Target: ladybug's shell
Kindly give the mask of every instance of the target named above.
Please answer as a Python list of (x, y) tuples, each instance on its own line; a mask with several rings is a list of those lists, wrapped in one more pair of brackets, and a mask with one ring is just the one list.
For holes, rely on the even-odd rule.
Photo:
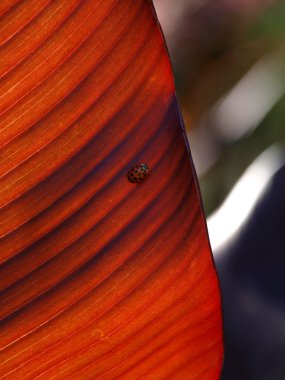
[(128, 180), (132, 183), (142, 183), (149, 175), (149, 167), (145, 164), (138, 164), (129, 169), (127, 176)]

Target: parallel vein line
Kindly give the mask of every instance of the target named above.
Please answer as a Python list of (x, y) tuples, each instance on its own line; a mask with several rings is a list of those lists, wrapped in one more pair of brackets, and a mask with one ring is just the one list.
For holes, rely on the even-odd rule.
[[(147, 281), (147, 279), (160, 269), (161, 266), (168, 261), (171, 256), (173, 255), (173, 251), (176, 251), (181, 244), (187, 236), (192, 227), (192, 225), (186, 233), (181, 237), (175, 248), (171, 251), (169, 255), (165, 256), (163, 260), (159, 263), (149, 272), (145, 275), (146, 276), (130, 289), (128, 293), (124, 295), (124, 297), (120, 299), (118, 303), (125, 302), (123, 301), (129, 297), (134, 291)], [(162, 290), (146, 303), (132, 315), (133, 316), (124, 323), (128, 324), (144, 311), (152, 304), (164, 294), (168, 288), (172, 287), (175, 281), (175, 280), (179, 279), (188, 268), (189, 264), (182, 269), (174, 279), (171, 285), (167, 284)], [(93, 321), (90, 324), (92, 323), (106, 314), (116, 305), (115, 303), (111, 308), (107, 310), (102, 314), (100, 315)], [(109, 337), (116, 333), (121, 327), (121, 325), (108, 334)], [(91, 345), (94, 348), (100, 341), (99, 339)], [(67, 359), (69, 359), (77, 355), (80, 352), (78, 352)], [(80, 353), (84, 352), (86, 348), (84, 348)], [(122, 282), (127, 278), (123, 278)], [(110, 293), (112, 290), (110, 288)], [(83, 327), (86, 328), (87, 326)]]
[[(122, 298), (123, 299), (118, 299), (117, 303), (122, 302), (125, 298), (129, 296), (129, 294), (136, 290), (136, 288), (140, 286), (140, 285), (162, 265), (162, 263), (166, 262), (173, 253), (174, 248), (168, 256), (164, 257), (162, 261), (156, 265), (154, 269), (150, 272), (137, 283), (135, 287), (131, 288)], [(73, 336), (83, 329), (87, 328), (90, 324), (94, 323), (97, 319), (102, 317), (105, 313), (106, 313), (111, 309), (107, 309), (104, 313), (96, 317), (96, 319), (81, 328), (80, 330), (70, 336), (72, 336)], [(189, 232), (188, 230), (185, 234), (177, 244), (178, 247), (181, 243), (181, 242)], [(122, 284), (124, 282), (126, 278), (121, 279)], [(44, 339), (48, 339), (48, 335), (45, 335)], [(79, 302), (83, 299), (82, 298), (78, 300), (75, 303)], [(79, 313), (76, 317), (77, 318), (81, 317)], [(69, 336), (64, 339), (65, 342), (65, 340), (70, 338), (71, 337)], [(84, 313), (86, 313), (88, 309), (84, 309)], [(59, 314), (61, 314), (62, 312), (66, 313), (66, 309)], [(58, 344), (62, 343), (63, 341), (62, 339)], [(49, 348), (50, 349), (55, 346), (57, 345), (57, 344)], [(152, 299), (149, 303), (153, 303)], [(69, 308), (73, 306), (73, 304), (68, 307)], [(108, 291), (110, 292), (113, 290), (111, 289)], [(35, 359), (34, 358), (34, 357), (30, 359), (31, 360)], [(159, 293), (160, 296), (163, 293)], [(110, 308), (112, 308), (116, 305), (114, 305)], [(30, 346), (26, 349), (28, 349), (32, 346)], [(190, 228), (191, 230), (192, 226), (192, 224)], [(177, 277), (178, 279), (179, 275), (179, 273)], [(86, 297), (87, 293), (86, 295), (83, 297)], [(115, 269), (118, 270), (119, 268)], [(94, 290), (93, 288), (91, 291)], [(91, 306), (88, 307), (91, 308)], [(55, 316), (58, 317), (58, 315)], [(149, 255), (151, 254), (150, 252)]]
[[(112, 91), (112, 88), (116, 82), (120, 80), (121, 76), (127, 71), (137, 57), (137, 53), (143, 48), (148, 41), (150, 34), (151, 36), (152, 29), (150, 29), (145, 37), (146, 37), (142, 44), (138, 46), (138, 47), (130, 57), (130, 58), (126, 63), (121, 72), (119, 72), (116, 78), (114, 78), (113, 82), (109, 83), (104, 92), (97, 98), (74, 120), (73, 120), (72, 124), (68, 125), (65, 129), (61, 130), (59, 134), (55, 136), (55, 138), (49, 141), (39, 149), (34, 151), (33, 153), (13, 167), (8, 171), (1, 175), (0, 178), (5, 177), (10, 171), (14, 170), (32, 157), (39, 154), (45, 148), (51, 145), (59, 137), (65, 133), (71, 128), (80, 122), (81, 118), (85, 116), (85, 114), (91, 110), (96, 107), (96, 103), (100, 100), (101, 96), (105, 96), (107, 91)], [(136, 83), (136, 88), (130, 93), (128, 95), (124, 100), (124, 101), (121, 105), (120, 109), (116, 111), (113, 115), (110, 115), (110, 118), (115, 117), (116, 113), (120, 112), (121, 108), (125, 106), (133, 95), (136, 89), (140, 89), (139, 88), (153, 68), (153, 66), (151, 66), (144, 77)], [(131, 24), (126, 27), (124, 32), (128, 32)], [(117, 42), (118, 43), (124, 36), (122, 34)], [(81, 84), (79, 82), (73, 90)], [(13, 159), (13, 156), (10, 156), (9, 159)], [(160, 55), (162, 55), (162, 51), (159, 51)], [(105, 126), (101, 126), (102, 129)], [(97, 133), (101, 130), (99, 130), (98, 129)], [(108, 123), (107, 121), (104, 125)], [(94, 135), (92, 138), (96, 137)], [(61, 100), (64, 101), (64, 99)]]
[[(72, 58), (84, 43), (89, 39), (92, 34), (96, 32), (98, 27), (104, 22), (113, 9), (118, 4), (120, 0), (116, 0), (114, 4), (109, 11), (105, 17), (101, 19), (99, 23), (97, 24), (95, 29), (89, 31), (86, 37), (70, 53), (66, 55), (64, 59), (50, 72), (44, 77), (42, 79), (37, 85), (21, 96), (18, 96), (15, 102), (13, 103), (2, 112), (0, 114), (1, 115), (5, 114), (8, 111), (24, 98), (28, 96), (32, 92), (38, 89), (43, 83), (47, 82), (49, 78), (57, 72), (60, 68), (68, 59)], [(0, 100), (4, 97), (22, 82), (32, 75), (36, 70), (45, 65), (47, 58), (45, 60), (41, 61), (41, 63), (30, 72), (13, 86), (10, 87), (8, 92), (5, 92), (1, 97), (0, 95)], [(83, 20), (69, 37), (70, 39), (72, 36), (88, 18), (91, 18), (89, 13), (88, 16)], [(61, 49), (66, 42), (65, 40), (60, 46), (59, 44), (53, 52), (53, 55), (57, 51)], [(62, 25), (66, 24), (70, 19), (75, 12), (74, 10), (63, 23)], [(1, 132), (6, 130), (11, 124), (7, 124), (5, 128), (1, 128)], [(18, 117), (19, 118), (26, 114), (30, 109)], [(102, 0), (99, 4), (103, 3), (104, 0)], [(77, 12), (79, 8), (78, 7)]]
[[(32, 330), (23, 336), (15, 340), (14, 341), (14, 342), (7, 345), (6, 347), (10, 346), (10, 345), (15, 343), (20, 339), (21, 339), (25, 336), (32, 333), (39, 328), (47, 323), (51, 320), (58, 316), (60, 314), (61, 314), (66, 311), (66, 307), (65, 309), (63, 309), (51, 318), (40, 324), (36, 329)], [(159, 199), (160, 192), (156, 195), (155, 200), (157, 201), (158, 197)], [(132, 220), (134, 220), (141, 215), (139, 214), (132, 218)], [(179, 163), (180, 166), (183, 160), (183, 158), (180, 158)], [(113, 240), (119, 236), (117, 235), (115, 236), (114, 236), (112, 240)], [(62, 280), (59, 284), (55, 285), (58, 286), (65, 280)], [(172, 181), (170, 180), (174, 178), (171, 178), (167, 181), (170, 182)], [(6, 348), (4, 346), (0, 351), (1, 351)], [(122, 233), (122, 228), (121, 231), (120, 233)], [(81, 268), (77, 268), (77, 270), (79, 269)], [(3, 319), (2, 324), (4, 321)], [(154, 202), (154, 200), (151, 201)], [(174, 175), (173, 173), (172, 176)], [(70, 273), (69, 276), (71, 275)], [(150, 204), (149, 205), (150, 207)], [(42, 298), (42, 295), (41, 296)], [(69, 306), (70, 308), (70, 305)]]
[[(40, 267), (45, 267), (48, 263), (63, 252), (68, 252), (69, 248), (77, 242), (78, 242), (87, 234), (95, 228), (98, 224), (103, 222), (100, 219), (96, 224), (92, 226), (86, 231), (84, 231), (84, 234), (80, 236), (70, 245), (66, 247), (55, 256), (41, 265), (37, 267), (34, 271), (39, 271)], [(111, 214), (120, 207), (123, 201), (129, 197), (127, 193), (123, 200), (120, 200), (119, 204), (114, 205), (113, 209), (107, 214), (105, 216), (103, 219), (104, 220), (108, 219)], [(153, 207), (153, 203), (158, 201), (161, 193), (165, 189), (162, 189), (156, 196), (155, 198), (150, 201), (151, 203), (146, 206), (143, 210), (144, 213), (146, 210)], [(119, 237), (125, 230), (126, 226), (124, 226), (120, 230), (118, 235), (113, 236), (107, 244), (112, 244), (110, 243)], [(129, 222), (136, 221), (142, 215), (140, 213), (133, 216), (131, 221), (126, 222), (128, 227)], [(176, 167), (172, 175), (168, 180), (167, 183), (171, 183), (171, 182), (175, 176), (175, 173), (177, 169)], [(24, 292), (27, 290), (23, 286), (20, 288), (20, 292)], [(58, 284), (53, 284), (54, 289)], [(45, 293), (50, 290), (50, 288), (45, 290)], [(60, 280), (59, 285), (64, 279), (64, 278)], [(66, 276), (70, 276), (74, 271), (72, 272)], [(33, 287), (37, 286), (34, 282)], [(182, 161), (179, 161), (180, 166)], [(75, 271), (79, 269), (76, 267)], [(40, 297), (42, 294), (37, 296)], [(158, 165), (160, 161), (156, 164)], [(101, 250), (104, 248), (102, 246)], [(78, 254), (80, 253), (78, 250)], [(32, 271), (30, 274), (34, 272)]]
[[(48, 34), (46, 36), (43, 40), (41, 40), (40, 44), (32, 49), (24, 56), (20, 59), (14, 64), (9, 66), (5, 72), (4, 72), (0, 75), (0, 79), (4, 78), (10, 71), (15, 70), (18, 65), (29, 58), (33, 53), (39, 49), (39, 47), (47, 41), (53, 33), (56, 33), (69, 17), (80, 5), (81, 0), (76, 0), (77, 2), (78, 3), (73, 6), (75, 7), (70, 10), (70, 13), (67, 13), (65, 19), (64, 17), (61, 23), (60, 23)], [(45, 18), (45, 23), (44, 21), (43, 27), (48, 24), (49, 20), (55, 15), (57, 11), (63, 7), (63, 3), (61, 3), (58, 8), (56, 8), (53, 14), (52, 14), (47, 18)], [(26, 39), (21, 41), (17, 46), (19, 49), (28, 39), (27, 37)], [(13, 41), (11, 40), (5, 43), (1, 48), (7, 46), (8, 42), (10, 43)], [(39, 18), (46, 10), (45, 8), (41, 13), (40, 11)], [(30, 34), (29, 38), (31, 38), (35, 33), (36, 35), (36, 30), (33, 34)], [(28, 28), (28, 26), (27, 25), (24, 29)], [(1, 50), (0, 53), (1, 55)]]
[[(9, 40), (21, 30), (36, 17), (37, 17), (38, 14), (39, 13), (49, 5), (52, 0), (47, 0), (46, 4), (42, 8), (38, 10), (38, 13), (36, 13), (32, 19), (27, 20), (27, 22), (22, 24), (21, 25), (19, 29), (14, 31), (14, 32), (1, 42), (0, 45), (1, 46)], [(22, 13), (18, 14), (16, 18), (14, 16), (12, 20), (11, 19), (11, 24), (14, 23), (21, 15), (25, 13), (26, 9), (27, 8), (24, 8)], [(18, 3), (15, 4), (15, 8), (13, 7), (7, 12), (11, 13), (20, 5), (21, 5), (21, 1), (19, 5)], [(9, 26), (10, 24), (5, 24), (5, 27)], [(0, 29), (0, 33), (3, 33), (3, 30)], [(4, 16), (7, 17), (7, 14)]]

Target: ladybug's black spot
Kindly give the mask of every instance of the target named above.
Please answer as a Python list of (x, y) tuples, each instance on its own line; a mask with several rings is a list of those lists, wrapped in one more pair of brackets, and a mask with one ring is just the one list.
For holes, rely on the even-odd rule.
[(128, 180), (132, 183), (142, 183), (149, 175), (149, 168), (147, 164), (138, 164), (129, 169), (127, 176)]

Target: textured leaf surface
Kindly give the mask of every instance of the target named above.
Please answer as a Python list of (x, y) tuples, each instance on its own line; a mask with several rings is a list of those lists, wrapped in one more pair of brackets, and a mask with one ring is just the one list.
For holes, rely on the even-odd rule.
[[(0, 359), (0, 379), (165, 379), (218, 379), (222, 355), (220, 297), (194, 175), (176, 101), (170, 64), (151, 4), (146, 0), (2, 0), (0, 7), (0, 113)], [(129, 183), (126, 175), (131, 166), (145, 162), (150, 167), (150, 176), (140, 185)]]

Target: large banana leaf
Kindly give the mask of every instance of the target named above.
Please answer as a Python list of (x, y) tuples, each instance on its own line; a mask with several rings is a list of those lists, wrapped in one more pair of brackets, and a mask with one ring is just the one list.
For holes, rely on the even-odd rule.
[[(148, 0), (2, 0), (0, 6), (1, 77), (0, 98), (0, 236), (0, 379), (200, 379), (210, 380), (219, 378), (222, 355), (220, 295), (195, 178), (176, 100), (170, 63), (152, 5)], [(129, 182), (126, 174), (130, 168), (143, 163), (149, 167), (149, 175), (139, 184)]]

